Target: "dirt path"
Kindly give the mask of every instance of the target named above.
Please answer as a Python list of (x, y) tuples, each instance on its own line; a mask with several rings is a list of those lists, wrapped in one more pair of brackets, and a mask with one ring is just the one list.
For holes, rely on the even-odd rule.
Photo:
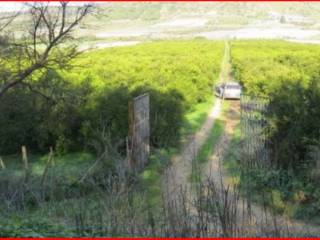
[(218, 142), (214, 145), (214, 153), (210, 158), (209, 162), (202, 167), (202, 171), (203, 175), (202, 178), (203, 180), (208, 177), (212, 178), (217, 183), (221, 183), (221, 176), (223, 181), (226, 181), (225, 171), (222, 167), (222, 163), (223, 157), (229, 147), (229, 144), (234, 133), (234, 129), (239, 122), (240, 116), (240, 101), (231, 101), (230, 106), (228, 110), (225, 115), (220, 118), (224, 123), (224, 131)]
[[(263, 229), (267, 232), (270, 228), (273, 231), (278, 231), (290, 236), (303, 236), (307, 235), (316, 236), (320, 236), (320, 226), (309, 224), (296, 220), (291, 220), (286, 216), (275, 213), (263, 206), (252, 203), (240, 197), (237, 201), (237, 206), (239, 215), (238, 216), (242, 224), (240, 227), (245, 227), (248, 232), (250, 230), (251, 233), (257, 233)], [(234, 188), (234, 184), (227, 175), (225, 170), (223, 169), (222, 162), (227, 151), (230, 146), (230, 142), (236, 126), (240, 120), (240, 103), (235, 101), (231, 102), (230, 106), (225, 116), (221, 116), (225, 123), (225, 131), (216, 145), (214, 152), (209, 161), (206, 165), (202, 167), (202, 180), (204, 181), (210, 179), (214, 182), (220, 192), (226, 191), (226, 189), (233, 192)]]
[[(182, 150), (180, 154), (173, 157), (171, 161), (171, 165), (166, 169), (165, 174), (165, 180), (164, 185), (166, 194), (169, 199), (167, 200), (173, 200), (177, 199), (181, 189), (188, 189), (190, 186), (189, 176), (190, 178), (192, 171), (192, 162), (195, 158), (199, 150), (204, 143), (208, 137), (214, 125), (215, 121), (219, 116), (221, 111), (222, 99), (216, 98), (206, 120), (199, 131), (189, 138), (190, 139), (185, 145)], [(230, 67), (229, 62), (229, 47), (228, 43), (225, 43), (224, 55), (221, 64), (221, 70), (219, 76), (219, 82), (224, 82), (228, 76)]]
[(208, 137), (212, 128), (213, 128), (215, 120), (219, 117), (221, 109), (221, 99), (216, 99), (214, 104), (211, 109), (207, 119), (198, 132), (192, 136), (190, 141), (186, 144), (182, 151), (179, 155), (173, 157), (170, 167), (167, 168), (165, 172), (165, 179), (166, 181), (165, 186), (167, 187), (166, 191), (172, 200), (177, 198), (176, 194), (179, 194), (181, 188), (182, 189), (188, 188), (189, 182), (189, 178), (191, 174), (192, 168), (192, 162), (196, 155), (199, 150)]
[[(216, 99), (212, 107), (207, 119), (200, 130), (192, 136), (191, 140), (186, 144), (181, 153), (173, 158), (171, 166), (165, 171), (165, 181), (164, 183), (166, 195), (169, 201), (179, 201), (179, 195), (181, 198), (181, 191), (187, 191), (191, 200), (195, 197), (192, 191), (189, 177), (191, 176), (192, 170), (192, 162), (196, 157), (197, 153), (208, 137), (210, 132), (214, 125), (216, 119), (220, 119), (225, 122), (224, 129), (224, 133), (214, 147), (214, 152), (210, 158), (209, 162), (202, 167), (202, 173), (201, 177), (203, 181), (210, 179), (214, 182), (220, 192), (224, 194), (227, 189), (234, 189), (234, 185), (226, 175), (226, 173), (222, 166), (223, 157), (230, 146), (230, 142), (234, 133), (234, 129), (240, 120), (240, 101), (230, 101), (230, 106), (227, 112), (222, 116), (220, 116), (222, 100)], [(298, 221), (290, 221), (287, 217), (274, 213), (262, 206), (249, 202), (245, 199), (237, 195), (237, 215), (238, 227), (242, 228), (241, 231), (253, 236), (257, 236), (262, 232), (272, 232), (276, 231), (281, 232), (288, 236), (320, 236), (320, 227), (308, 224)], [(232, 80), (231, 69), (229, 58), (229, 47), (226, 43), (225, 54), (222, 63), (220, 75), (220, 82)]]
[[(273, 231), (279, 231), (286, 232), (288, 235), (297, 236), (305, 235), (320, 236), (320, 226), (305, 223), (305, 222), (294, 220), (290, 220), (288, 217), (274, 213), (265, 207), (249, 202), (245, 199), (239, 198), (237, 206), (238, 210), (237, 212), (241, 213), (241, 219), (242, 225), (254, 232), (263, 229), (269, 227), (273, 229)], [(210, 160), (206, 165), (202, 166), (202, 182), (209, 179), (212, 180), (218, 188), (223, 188), (219, 190), (223, 192), (227, 189), (234, 189), (235, 185), (231, 178), (227, 176), (225, 169), (223, 169), (222, 162), (225, 155), (230, 146), (230, 142), (234, 133), (235, 128), (240, 121), (240, 101), (230, 101), (230, 106), (227, 112), (219, 118), (224, 122), (224, 132), (217, 143), (214, 147), (214, 152), (210, 158)], [(226, 44), (225, 60), (221, 73), (221, 78), (225, 81), (234, 81), (231, 71), (231, 65), (230, 60), (229, 45)], [(245, 215), (247, 219), (243, 219)]]

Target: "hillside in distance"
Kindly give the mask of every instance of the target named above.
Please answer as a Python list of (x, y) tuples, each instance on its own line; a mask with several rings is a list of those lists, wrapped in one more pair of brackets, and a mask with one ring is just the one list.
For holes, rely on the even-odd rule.
[[(97, 2), (92, 14), (85, 19), (74, 34), (79, 40), (79, 49), (101, 48), (126, 45), (133, 45), (143, 41), (156, 40), (205, 38), (210, 39), (281, 39), (301, 42), (320, 43), (320, 3), (302, 2), (227, 2), (202, 2), (198, 3), (170, 2), (166, 3), (152, 2), (129, 3), (115, 2), (107, 2), (101, 3)], [(18, 37), (28, 22), (26, 15), (21, 14), (10, 27)], [(68, 15), (72, 18), (73, 11)], [(0, 15), (5, 13), (3, 8)]]
[(107, 47), (109, 42), (120, 45), (134, 44), (141, 41), (164, 39), (190, 39), (194, 38), (221, 39), (283, 39), (297, 41), (303, 41), (316, 42), (320, 40), (320, 4), (303, 2), (293, 3), (286, 3), (282, 2), (276, 3), (265, 2), (248, 3), (244, 2), (238, 3), (234, 2), (222, 3), (224, 2), (196, 3), (160, 3), (147, 2), (143, 3), (97, 3), (95, 11), (92, 15), (83, 22), (81, 29), (77, 32), (77, 36), (81, 38), (83, 44), (89, 42), (93, 43), (97, 47)]

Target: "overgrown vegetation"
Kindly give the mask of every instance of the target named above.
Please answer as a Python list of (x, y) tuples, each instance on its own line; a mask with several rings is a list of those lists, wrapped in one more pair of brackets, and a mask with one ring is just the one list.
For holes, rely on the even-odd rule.
[[(134, 211), (138, 211), (141, 198), (144, 202), (142, 215), (149, 213), (160, 215), (163, 204), (162, 173), (168, 164), (181, 139), (197, 130), (205, 119), (209, 108), (213, 101), (212, 91), (215, 80), (218, 76), (223, 48), (223, 43), (201, 40), (177, 42), (173, 41), (149, 43), (136, 46), (96, 51), (83, 54), (73, 61), (68, 71), (52, 69), (41, 77), (34, 76), (34, 86), (41, 90), (41, 95), (21, 86), (10, 90), (4, 95), (0, 104), (0, 110), (6, 114), (0, 116), (0, 122), (8, 127), (0, 129), (3, 136), (0, 143), (1, 154), (14, 153), (13, 155), (2, 155), (6, 168), (0, 171), (4, 185), (0, 186), (2, 203), (7, 206), (2, 213), (10, 224), (5, 224), (1, 230), (5, 236), (19, 236), (25, 232), (32, 236), (64, 236), (80, 234), (74, 226), (83, 224), (82, 215), (76, 216), (76, 223), (70, 214), (73, 210), (63, 212), (68, 204), (86, 201), (94, 208), (104, 198), (100, 192), (111, 194), (110, 201), (127, 201), (121, 192), (124, 185)], [(151, 131), (152, 153), (149, 163), (143, 171), (137, 175), (130, 173), (126, 166), (125, 141), (128, 131), (128, 103), (133, 97), (148, 91), (151, 97)], [(24, 168), (19, 154), (21, 145), (26, 145), (29, 153), (28, 170)], [(50, 146), (54, 147), (54, 163), (49, 161), (49, 157), (42, 154), (47, 152)], [(62, 219), (66, 222), (57, 226), (53, 223), (60, 217), (62, 212), (70, 216)], [(82, 234), (94, 235), (99, 230), (86, 228)], [(113, 184), (119, 184), (115, 193), (106, 193), (105, 188), (114, 188)], [(22, 216), (33, 220), (27, 225), (23, 219), (16, 215), (17, 211)], [(119, 230), (112, 230), (111, 235), (119, 235)], [(114, 206), (120, 214), (121, 208)], [(13, 223), (16, 227), (10, 228)]]
[(292, 215), (302, 218), (317, 220), (320, 213), (319, 194), (317, 186), (319, 163), (319, 147), (320, 133), (319, 129), (320, 111), (317, 105), (320, 101), (320, 46), (297, 44), (280, 41), (238, 41), (232, 43), (232, 60), (235, 77), (242, 83), (249, 94), (268, 97), (270, 101), (266, 115), (268, 123), (267, 132), (271, 150), (271, 169), (251, 169), (244, 178), (251, 183), (251, 190), (261, 196), (262, 191), (277, 200), (273, 207), (280, 211), (290, 211)]
[[(29, 155), (29, 169), (18, 162), (16, 154), (2, 157), (7, 168), (0, 170), (0, 236), (162, 236), (166, 237), (259, 236), (298, 236), (287, 226), (277, 225), (276, 219), (263, 220), (255, 229), (250, 224), (250, 208), (242, 207), (243, 212), (239, 212), (239, 193), (236, 185), (232, 190), (217, 185), (210, 179), (203, 182), (198, 179), (200, 172), (196, 168), (190, 179), (198, 188), (193, 198), (187, 189), (176, 189), (178, 199), (171, 201), (162, 187), (163, 171), (167, 166), (181, 139), (199, 129), (207, 114), (207, 108), (212, 102), (212, 88), (219, 71), (224, 43), (203, 40), (155, 42), (134, 46), (87, 52), (73, 61), (70, 70), (50, 69), (43, 77), (35, 76), (34, 83), (44, 96), (21, 86), (7, 92), (0, 103), (0, 120), (0, 131), (0, 154), (19, 153), (21, 145), (26, 145), (33, 154)], [(319, 215), (319, 192), (315, 184), (320, 174), (311, 168), (317, 164), (317, 149), (319, 145), (319, 112), (316, 107), (319, 97), (319, 62), (312, 62), (319, 59), (319, 48), (276, 41), (246, 41), (232, 43), (232, 61), (235, 75), (249, 93), (268, 97), (270, 101), (269, 110), (267, 115), (273, 151), (271, 169), (247, 168), (241, 164), (241, 141), (238, 128), (225, 163), (235, 176), (241, 191), (249, 191), (254, 201), (261, 201), (281, 213), (286, 212), (296, 217), (315, 218)], [(132, 98), (147, 91), (151, 94), (151, 131), (152, 155), (146, 168), (135, 176), (127, 167), (125, 138), (128, 132), (128, 103)], [(199, 164), (206, 162), (223, 130), (223, 123), (217, 120), (207, 140), (194, 160)], [(54, 162), (49, 156), (39, 157), (51, 147), (55, 148)], [(86, 154), (84, 150), (96, 154)], [(252, 199), (248, 199), (247, 207)]]
[[(249, 226), (250, 218), (247, 209), (243, 207), (243, 212), (236, 210), (236, 204), (240, 204), (237, 190), (220, 192), (220, 187), (213, 182), (209, 180), (199, 184), (199, 189), (195, 198), (190, 198), (188, 190), (182, 189), (177, 193), (178, 199), (169, 201), (165, 193), (161, 195), (163, 201), (150, 202), (150, 197), (146, 192), (133, 182), (131, 176), (121, 170), (110, 175), (104, 176), (100, 174), (89, 177), (77, 185), (58, 185), (60, 177), (55, 175), (58, 169), (52, 166), (49, 179), (44, 189), (33, 180), (27, 185), (21, 182), (10, 182), (10, 191), (3, 191), (5, 186), (1, 186), (0, 198), (3, 205), (0, 209), (1, 216), (0, 221), (0, 236), (5, 237), (35, 237), (80, 236), (84, 237), (115, 236), (130, 236), (134, 237), (141, 236), (185, 237), (198, 236), (202, 237), (223, 236), (297, 236), (296, 232), (292, 233), (292, 228), (286, 225), (278, 225), (264, 228), (265, 222)], [(311, 236), (313, 235), (303, 232), (301, 236)]]
[[(223, 48), (223, 43), (198, 40), (194, 41), (176, 42), (172, 41), (143, 44), (133, 47), (126, 47), (95, 51), (81, 55), (73, 63), (73, 67), (66, 71), (51, 70), (43, 77), (35, 81), (38, 87), (42, 89), (51, 99), (46, 98), (22, 87), (16, 88), (6, 94), (0, 104), (0, 111), (4, 113), (0, 118), (0, 124), (7, 127), (1, 129), (0, 154), (16, 153), (24, 143), (32, 151), (47, 152), (48, 146), (53, 146), (60, 152), (79, 151), (90, 148), (92, 141), (102, 129), (107, 129), (110, 133), (110, 137), (116, 141), (120, 141), (126, 137), (128, 132), (128, 103), (133, 97), (145, 92), (149, 92), (151, 97), (151, 144), (156, 147), (167, 146), (177, 146), (185, 114), (192, 111), (197, 104), (208, 102), (211, 97), (212, 86), (218, 75)], [(123, 146), (119, 142), (119, 149)]]

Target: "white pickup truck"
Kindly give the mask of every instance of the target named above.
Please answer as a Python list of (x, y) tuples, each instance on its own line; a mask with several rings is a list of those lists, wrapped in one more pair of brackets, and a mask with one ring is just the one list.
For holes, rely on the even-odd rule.
[(236, 82), (229, 82), (221, 84), (215, 87), (215, 95), (221, 98), (226, 99), (240, 99), (242, 89), (240, 84)]

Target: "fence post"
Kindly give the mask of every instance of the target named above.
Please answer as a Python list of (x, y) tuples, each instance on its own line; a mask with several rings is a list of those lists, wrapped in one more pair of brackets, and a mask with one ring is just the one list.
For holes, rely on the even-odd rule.
[(131, 169), (131, 171), (134, 167), (134, 163), (132, 157), (133, 144), (133, 140), (134, 136), (133, 137), (134, 132), (134, 128), (133, 124), (134, 124), (133, 106), (133, 102), (131, 101), (130, 100), (128, 106), (129, 126), (129, 130), (127, 140), (127, 156), (129, 169)]
[(4, 169), (5, 171), (6, 167), (4, 163), (2, 158), (1, 157), (0, 155), (0, 166), (3, 171)]
[(129, 102), (129, 155), (130, 155), (128, 159), (129, 165), (132, 170), (141, 170), (146, 164), (148, 160), (150, 151), (150, 115), (149, 111), (150, 105), (150, 98), (148, 92), (135, 98)]
[(51, 162), (52, 166), (55, 166), (55, 160), (54, 155), (53, 148), (51, 145), (49, 149), (50, 149), (49, 155), (51, 155)]
[(45, 181), (45, 179), (46, 177), (50, 166), (51, 164), (54, 165), (53, 150), (51, 146), (50, 149), (48, 157), (47, 163), (44, 170), (41, 180), (41, 183), (42, 189)]
[(27, 182), (29, 177), (29, 169), (28, 162), (27, 151), (26, 146), (22, 146), (22, 160), (24, 165), (25, 177), (24, 181)]

